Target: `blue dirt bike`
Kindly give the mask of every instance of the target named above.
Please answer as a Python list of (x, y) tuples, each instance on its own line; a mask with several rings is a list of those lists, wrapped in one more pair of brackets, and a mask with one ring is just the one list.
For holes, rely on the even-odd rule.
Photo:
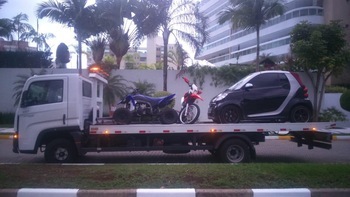
[[(177, 111), (167, 106), (175, 99), (175, 94), (170, 95), (162, 97), (151, 97), (140, 94), (136, 90), (129, 94), (117, 104), (117, 108), (113, 115), (113, 119), (116, 124), (129, 124), (134, 121), (141, 123), (145, 120), (150, 121), (159, 120), (163, 124), (171, 124), (176, 123), (178, 119), (178, 115)], [(118, 105), (122, 105), (122, 107), (118, 107)]]

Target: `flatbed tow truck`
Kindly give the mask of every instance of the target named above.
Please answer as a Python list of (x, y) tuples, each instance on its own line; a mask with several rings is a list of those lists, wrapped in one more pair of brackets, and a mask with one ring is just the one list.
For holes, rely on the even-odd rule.
[(35, 154), (39, 151), (44, 152), (44, 156), (47, 162), (58, 163), (74, 162), (77, 157), (90, 152), (137, 151), (162, 151), (166, 153), (186, 153), (193, 151), (206, 150), (218, 157), (224, 162), (232, 163), (251, 162), (256, 156), (255, 146), (265, 141), (265, 137), (272, 133), (289, 133), (292, 142), (296, 142), (298, 146), (307, 145), (309, 149), (316, 147), (331, 149), (332, 133), (328, 130), (336, 125), (329, 122), (285, 123), (256, 123), (222, 124), (207, 123), (191, 124), (141, 124), (115, 125), (112, 118), (101, 118), (103, 113), (103, 85), (107, 83), (106, 79), (95, 73), (90, 73), (88, 78), (77, 74), (58, 74), (34, 76), (28, 79), (23, 89), (21, 103), (16, 112), (15, 123), (15, 135), (13, 141), (13, 152), (20, 153)]

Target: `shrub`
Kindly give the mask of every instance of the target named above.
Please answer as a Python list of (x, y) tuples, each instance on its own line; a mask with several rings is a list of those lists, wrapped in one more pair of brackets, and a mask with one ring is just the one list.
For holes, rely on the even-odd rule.
[(15, 114), (10, 112), (0, 112), (0, 124), (13, 124), (14, 122), (14, 120)]
[(350, 111), (350, 90), (345, 91), (341, 96), (340, 99), (340, 105), (342, 108), (343, 109), (347, 111)]
[(331, 122), (342, 121), (346, 121), (346, 115), (342, 112), (338, 110), (334, 107), (330, 107), (332, 108), (328, 108), (322, 111), (319, 116), (319, 121), (324, 122)]
[(326, 86), (325, 91), (325, 93), (343, 93), (348, 90), (346, 87), (338, 86)]
[[(173, 94), (166, 91), (159, 91), (154, 93), (154, 97), (162, 97), (167, 96), (171, 94)], [(174, 108), (175, 104), (175, 99), (166, 107), (173, 108)]]

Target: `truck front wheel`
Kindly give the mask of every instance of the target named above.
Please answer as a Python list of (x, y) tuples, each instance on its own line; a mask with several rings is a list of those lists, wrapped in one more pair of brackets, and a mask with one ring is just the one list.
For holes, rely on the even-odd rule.
[(66, 139), (56, 139), (47, 144), (44, 155), (46, 162), (53, 163), (68, 163), (74, 161), (77, 155), (77, 153), (73, 143), (70, 141)]
[(237, 139), (233, 139), (226, 141), (221, 147), (219, 151), (221, 151), (219, 153), (220, 157), (223, 162), (232, 163), (237, 163), (250, 162), (251, 160), (251, 158), (249, 148), (247, 144), (241, 140)]

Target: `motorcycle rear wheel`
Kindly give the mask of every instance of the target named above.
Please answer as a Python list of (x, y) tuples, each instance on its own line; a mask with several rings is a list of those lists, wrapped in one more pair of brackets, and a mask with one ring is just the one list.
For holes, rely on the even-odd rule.
[(195, 123), (198, 119), (200, 114), (200, 109), (198, 105), (196, 104), (192, 104), (188, 106), (187, 114), (185, 114), (186, 110), (186, 107), (182, 108), (179, 114), (179, 119), (182, 124), (191, 124)]

